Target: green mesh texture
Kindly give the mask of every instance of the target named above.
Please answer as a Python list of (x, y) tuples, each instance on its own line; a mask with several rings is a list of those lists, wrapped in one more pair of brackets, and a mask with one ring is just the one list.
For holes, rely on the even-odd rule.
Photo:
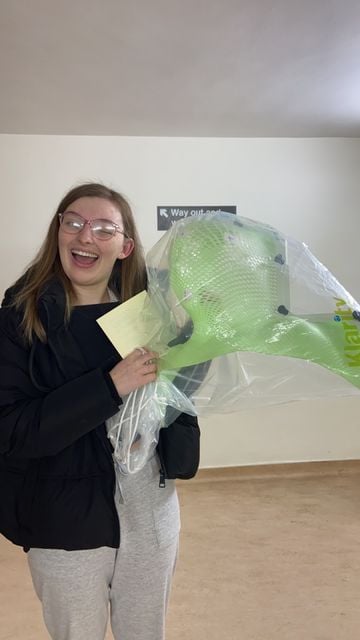
[[(215, 217), (211, 218), (189, 219), (179, 224), (169, 250), (170, 287), (193, 323), (193, 333), (186, 343), (171, 348), (162, 360), (162, 369), (177, 369), (202, 362), (233, 352), (249, 351), (305, 359), (323, 366), (344, 377), (354, 385), (360, 386), (360, 361), (349, 344), (343, 321), (336, 321), (333, 316), (320, 320), (317, 316), (305, 318), (279, 312), (279, 308), (286, 312), (289, 302), (289, 276), (286, 261), (284, 238), (273, 229), (253, 224), (243, 224), (236, 218)], [(354, 324), (354, 332), (359, 331)]]

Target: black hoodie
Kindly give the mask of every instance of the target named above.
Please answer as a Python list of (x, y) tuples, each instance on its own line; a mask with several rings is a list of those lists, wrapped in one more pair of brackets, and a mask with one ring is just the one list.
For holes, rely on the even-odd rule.
[(119, 525), (113, 497), (115, 479), (111, 446), (107, 438), (104, 421), (117, 411), (121, 402), (107, 372), (120, 358), (94, 319), (109, 309), (110, 305), (94, 305), (75, 308), (68, 326), (64, 325), (64, 295), (60, 285), (53, 283), (42, 296), (39, 305), (39, 313), (47, 334), (47, 344), (35, 339), (31, 347), (26, 345), (19, 330), (20, 314), (10, 304), (14, 295), (14, 290), (7, 291), (0, 313), (0, 531), (13, 542), (26, 548), (33, 547), (72, 549), (86, 549), (102, 546), (119, 547)]

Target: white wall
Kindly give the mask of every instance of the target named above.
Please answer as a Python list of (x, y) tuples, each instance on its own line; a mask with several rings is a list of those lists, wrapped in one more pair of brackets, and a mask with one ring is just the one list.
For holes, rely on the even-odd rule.
[[(19, 275), (40, 244), (50, 219), (60, 199), (71, 186), (85, 180), (103, 181), (124, 192), (133, 205), (145, 249), (150, 248), (161, 235), (156, 229), (156, 205), (200, 205), (237, 204), (239, 214), (268, 223), (285, 233), (306, 242), (312, 251), (356, 298), (360, 300), (358, 257), (360, 183), (359, 179), (360, 139), (201, 139), (56, 136), (24, 136), (0, 135), (0, 176), (2, 197), (0, 247), (0, 294)], [(284, 461), (357, 458), (360, 454), (359, 398), (339, 398), (324, 400), (315, 400), (218, 416), (203, 420), (202, 467)]]

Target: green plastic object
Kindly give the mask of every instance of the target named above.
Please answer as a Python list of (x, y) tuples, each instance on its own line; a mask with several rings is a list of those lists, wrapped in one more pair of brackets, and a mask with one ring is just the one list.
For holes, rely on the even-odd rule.
[[(169, 349), (162, 359), (161, 367), (163, 373), (207, 361), (232, 352), (255, 352), (276, 356), (286, 356), (308, 360), (341, 375), (353, 385), (360, 387), (360, 324), (348, 302), (341, 294), (345, 290), (339, 285), (339, 294), (330, 287), (328, 295), (333, 312), (303, 316), (292, 314), (290, 304), (289, 269), (286, 257), (286, 239), (272, 228), (256, 224), (236, 216), (223, 214), (206, 219), (189, 219), (180, 224), (169, 246), (169, 283), (173, 294), (192, 322), (193, 330), (188, 340)], [(332, 285), (336, 281), (323, 266), (314, 259), (318, 269), (323, 269), (322, 279), (326, 290), (326, 274), (330, 275)]]

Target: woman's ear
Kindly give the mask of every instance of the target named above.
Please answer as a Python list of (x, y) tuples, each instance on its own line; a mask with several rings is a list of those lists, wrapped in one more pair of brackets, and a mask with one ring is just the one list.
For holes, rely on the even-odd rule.
[(126, 238), (121, 252), (119, 253), (118, 258), (120, 260), (128, 257), (132, 252), (134, 248), (134, 240), (130, 238)]

